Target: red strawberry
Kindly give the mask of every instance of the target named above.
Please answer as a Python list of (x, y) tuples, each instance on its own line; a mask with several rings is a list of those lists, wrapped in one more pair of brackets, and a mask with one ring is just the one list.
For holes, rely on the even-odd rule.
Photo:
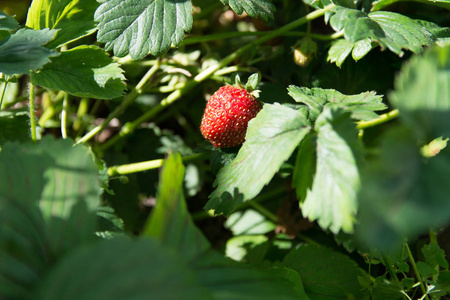
[(248, 123), (261, 110), (261, 106), (254, 96), (245, 89), (233, 86), (223, 86), (212, 95), (208, 102), (205, 110), (200, 128), (203, 136), (212, 143), (215, 147), (224, 148), (238, 146), (244, 142)]

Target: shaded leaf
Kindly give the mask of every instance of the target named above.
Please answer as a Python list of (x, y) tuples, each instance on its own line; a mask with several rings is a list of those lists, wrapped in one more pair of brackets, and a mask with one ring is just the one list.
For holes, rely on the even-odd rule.
[(299, 299), (303, 300), (308, 299), (303, 291), (301, 284), (301, 280), (295, 280), (295, 277), (288, 274), (280, 276), (280, 270), (270, 270), (260, 269), (241, 263), (235, 262), (214, 251), (209, 251), (190, 264), (195, 271), (199, 280), (211, 293), (215, 299), (256, 299), (254, 300), (265, 299), (269, 300), (276, 299)]
[[(351, 120), (348, 113), (337, 110), (326, 108), (316, 121), (315, 128), (317, 133), (316, 152), (317, 160), (315, 173), (311, 188), (307, 190), (305, 199), (301, 199), (302, 215), (311, 220), (318, 220), (319, 225), (325, 229), (329, 228), (336, 235), (341, 229), (349, 234), (353, 229), (357, 207), (356, 197), (360, 182), (359, 174), (357, 163), (361, 154), (360, 145), (357, 139), (357, 131), (355, 125)], [(296, 168), (301, 168), (302, 161), (298, 160)], [(307, 185), (296, 185), (300, 188), (305, 188)], [(300, 195), (305, 194), (301, 190)]]
[(2, 11), (0, 9), (0, 31), (11, 31), (16, 30), (19, 26), (18, 22), (12, 17), (6, 14)]
[(311, 245), (304, 245), (296, 249), (291, 251), (280, 264), (294, 270), (300, 275), (306, 294), (313, 300), (342, 299), (363, 299), (363, 295), (358, 280), (358, 276), (362, 275), (362, 271), (358, 267), (356, 263), (346, 256), (324, 247)]
[(71, 140), (54, 140), (51, 136), (43, 138), (38, 144), (25, 144), (21, 146), (10, 143), (5, 144), (0, 154), (0, 196), (9, 201), (39, 206), (42, 216), (46, 223), (46, 230), (49, 236), (47, 243), (49, 254), (58, 256), (73, 246), (92, 239), (96, 220), (94, 210), (100, 205), (99, 196), (101, 192), (98, 179), (97, 170), (93, 160), (92, 155), (86, 147), (80, 145), (74, 147)]
[(280, 168), (283, 162), (287, 160), (303, 138), (310, 130), (305, 117), (301, 112), (278, 104), (266, 104), (256, 117), (249, 122), (246, 141), (233, 161), (220, 170), (215, 181), (216, 190), (210, 196), (210, 201), (206, 204), (206, 209), (214, 209), (216, 213), (222, 213), (229, 214), (239, 204), (255, 197)]
[(430, 267), (435, 268), (438, 266), (442, 267), (447, 271), (449, 267), (449, 263), (446, 259), (445, 251), (438, 246), (440, 245), (434, 244), (427, 244), (429, 245), (424, 245), (421, 250), (424, 256), (427, 263)]
[(65, 251), (84, 242), (92, 240), (96, 220), (93, 211), (99, 204), (99, 189), (97, 179), (97, 172), (90, 152), (83, 146), (74, 146), (70, 140), (55, 140), (49, 136), (37, 143), (30, 144), (5, 143), (0, 154), (0, 276), (7, 284), (0, 284), (1, 296), (22, 297), (31, 294), (36, 284), (43, 276), (51, 264), (55, 262)]
[(102, 99), (109, 99), (121, 96), (125, 88), (123, 71), (103, 50), (94, 46), (81, 46), (62, 52), (60, 56), (52, 59), (52, 62), (37, 72), (31, 74), (31, 79), (34, 84), (48, 88), (58, 90), (62, 90), (75, 96)]
[(445, 138), (450, 136), (450, 46), (443, 48), (436, 47), (432, 50), (428, 51), (422, 56), (416, 56), (403, 66), (401, 72), (395, 81), (395, 90), (389, 95), (392, 102), (400, 111), (400, 116), (407, 124), (413, 128), (416, 135), (423, 141), (428, 142), (437, 137), (441, 136)]
[(374, 111), (384, 110), (387, 106), (382, 101), (382, 96), (378, 95), (374, 92), (366, 92), (356, 95), (345, 95), (333, 89), (328, 89), (299, 87), (291, 85), (288, 89), (290, 96), (297, 102), (302, 103), (308, 106), (310, 115), (309, 117), (312, 121), (316, 120), (320, 113), (327, 107), (342, 109), (351, 113), (351, 117), (358, 120), (369, 120), (377, 117), (378, 116)]
[[(0, 196), (0, 218), (1, 222), (0, 231), (0, 295), (6, 299), (19, 299), (32, 298), (33, 294), (33, 289), (36, 284), (44, 275), (50, 260), (48, 251), (46, 245), (47, 238), (44, 221), (37, 205), (37, 198), (34, 204), (17, 201)], [(2, 154), (10, 148), (5, 147), (0, 158), (0, 164), (5, 165), (4, 159), (9, 153)], [(37, 173), (32, 177), (38, 181), (44, 181), (42, 174)], [(34, 193), (33, 197), (38, 197), (38, 193)], [(32, 155), (27, 158), (32, 160)]]
[(267, 22), (269, 19), (273, 19), (275, 10), (276, 10), (275, 6), (272, 2), (272, 0), (252, 0), (248, 1), (244, 0), (220, 0), (224, 5), (228, 4), (233, 11), (240, 15), (245, 11), (248, 15), (254, 18), (260, 17)]
[(113, 50), (115, 56), (122, 57), (129, 54), (133, 60), (138, 60), (143, 58), (149, 53), (155, 56), (159, 56), (166, 52), (172, 45), (178, 46), (184, 38), (184, 33), (191, 30), (193, 21), (192, 14), (192, 6), (191, 1), (181, 0), (172, 1), (158, 0), (109, 0), (100, 5), (95, 14), (95, 21), (99, 22), (97, 38), (99, 42), (106, 43), (105, 47), (107, 51)]
[(185, 169), (182, 162), (181, 156), (177, 153), (168, 156), (164, 163), (160, 177), (157, 195), (157, 204), (153, 211), (144, 228), (143, 235), (152, 236), (159, 240), (162, 245), (170, 247), (178, 251), (187, 259), (194, 257), (209, 249), (210, 247), (209, 243), (193, 222), (188, 212), (183, 190), (183, 184)]
[(292, 185), (296, 190), (297, 199), (302, 201), (306, 199), (307, 191), (311, 189), (313, 182), (316, 170), (316, 165), (317, 161), (316, 154), (317, 136), (314, 134), (308, 134), (305, 139), (301, 142), (297, 156), (293, 174)]
[(117, 238), (112, 240), (105, 240), (90, 246), (78, 248), (64, 258), (48, 275), (40, 287), (37, 299), (44, 299), (48, 300), (57, 299), (145, 299), (211, 299), (210, 295), (198, 282), (195, 275), (180, 258), (154, 240), (150, 239), (133, 240)]
[[(392, 4), (403, 0), (377, 0), (379, 1), (374, 1), (372, 4), (372, 11), (377, 11), (382, 9)], [(450, 9), (450, 1), (448, 0), (413, 0), (411, 1), (415, 1), (428, 4), (440, 6), (445, 8)]]
[(403, 127), (389, 132), (384, 136), (380, 157), (370, 162), (364, 170), (362, 178), (362, 188), (359, 196), (360, 210), (358, 215), (359, 227), (359, 238), (367, 244), (382, 249), (390, 249), (396, 246), (405, 237), (415, 237), (433, 227), (443, 226), (450, 221), (450, 206), (447, 195), (450, 193), (449, 186), (447, 182), (450, 175), (450, 152), (448, 148), (443, 149), (437, 156), (431, 158), (425, 163), (412, 132)]
[(38, 30), (46, 28), (53, 29), (60, 29), (53, 40), (46, 46), (50, 48), (55, 48), (95, 32), (96, 26), (94, 19), (94, 13), (99, 4), (95, 1), (87, 0), (62, 0), (58, 1), (46, 0), (33, 0), (27, 14), (26, 26), (33, 29)]
[(403, 288), (400, 283), (392, 282), (381, 276), (377, 278), (373, 284), (372, 291), (372, 300), (383, 300), (387, 299), (396, 300), (401, 300), (405, 299), (404, 294), (400, 292), (404, 289)]
[(13, 111), (0, 111), (0, 145), (2, 145), (8, 141), (25, 141), (30, 140), (30, 136), (29, 121), (28, 112), (23, 110), (17, 110)]
[(50, 57), (58, 55), (57, 53), (42, 46), (48, 42), (54, 37), (56, 30), (50, 30), (46, 29), (40, 30), (21, 29), (8, 37), (0, 41), (0, 72), (7, 75), (22, 74), (28, 74), (30, 71), (38, 69), (50, 61)]

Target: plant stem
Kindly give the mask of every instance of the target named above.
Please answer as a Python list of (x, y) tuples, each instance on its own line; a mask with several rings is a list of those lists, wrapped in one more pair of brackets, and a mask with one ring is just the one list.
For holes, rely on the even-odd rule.
[(4, 84), (4, 86), (1, 97), (0, 104), (0, 111), (1, 111), (3, 103), (4, 97), (6, 93), (6, 89), (8, 84), (8, 80), (6, 80)]
[(358, 122), (357, 129), (365, 129), (367, 128), (376, 126), (387, 122), (398, 117), (399, 115), (399, 109), (395, 109), (387, 113), (381, 115), (373, 120), (365, 121)]
[(88, 113), (89, 99), (87, 98), (82, 98), (80, 101), (77, 111), (76, 118), (73, 123), (72, 127), (74, 131), (78, 133), (79, 132), (84, 128), (83, 117)]
[[(238, 31), (236, 32), (232, 32), (218, 33), (209, 35), (199, 36), (188, 36), (182, 43), (182, 45), (188, 45), (202, 42), (206, 42), (225, 39), (242, 37), (255, 36), (262, 36), (266, 35), (272, 31)], [(309, 37), (320, 40), (332, 40), (337, 38), (343, 35), (342, 31), (335, 33), (326, 35), (322, 34), (317, 34), (311, 33)], [(307, 35), (307, 32), (303, 32), (297, 31), (299, 32), (285, 32), (278, 35), (283, 36), (295, 36), (302, 37)]]
[(405, 248), (407, 251), (410, 262), (416, 277), (420, 284), (421, 289), (423, 293), (424, 296), (425, 294), (425, 299), (429, 299), (427, 295), (427, 288), (424, 283), (422, 278), (419, 272), (413, 256), (407, 242), (404, 243)]
[(125, 97), (123, 101), (108, 117), (102, 124), (97, 126), (76, 142), (76, 144), (84, 143), (88, 141), (97, 134), (107, 127), (110, 121), (119, 115), (132, 103), (133, 103), (136, 98), (144, 92), (145, 87), (151, 78), (156, 72), (158, 70), (160, 65), (159, 60), (157, 61), (144, 76), (132, 91)]
[(68, 98), (69, 97), (67, 93), (64, 94), (63, 106), (61, 114), (61, 130), (62, 138), (65, 139), (67, 138), (67, 115), (69, 107)]
[(251, 200), (250, 202), (249, 200), (249, 205), (255, 209), (257, 211), (266, 217), (271, 221), (277, 224), (277, 219), (278, 219), (276, 215), (267, 209), (259, 203), (255, 201)]
[(29, 104), (30, 122), (31, 138), (34, 143), (37, 139), (36, 134), (36, 125), (35, 106), (35, 99), (34, 86), (30, 81), (29, 86)]
[(117, 134), (99, 147), (102, 152), (114, 144), (123, 137), (133, 132), (141, 124), (157, 115), (166, 107), (170, 105), (184, 95), (194, 87), (212, 75), (218, 70), (227, 65), (255, 46), (261, 44), (295, 28), (319, 17), (336, 6), (334, 4), (330, 4), (323, 9), (312, 12), (303, 17), (292, 22), (278, 29), (272, 31), (240, 48), (224, 58), (216, 65), (211, 66), (197, 75), (182, 88), (171, 93), (157, 105), (137, 119), (135, 121), (124, 124), (119, 133)]
[[(153, 160), (135, 163), (109, 167), (107, 170), (107, 174), (110, 176), (124, 175), (134, 173), (141, 172), (153, 169), (156, 169), (161, 167), (165, 159), (156, 159)], [(184, 163), (200, 160), (206, 159), (210, 154), (205, 152), (204, 153), (200, 153), (188, 156), (183, 157), (182, 159)]]

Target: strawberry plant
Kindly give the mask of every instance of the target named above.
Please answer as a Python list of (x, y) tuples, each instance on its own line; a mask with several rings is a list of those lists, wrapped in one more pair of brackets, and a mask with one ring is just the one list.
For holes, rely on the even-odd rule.
[(395, 299), (450, 299), (449, 244), (450, 228), (450, 154), (447, 144), (450, 133), (450, 5), (449, 1), (345, 0), (284, 1), (274, 0), (203, 0), (183, 1), (145, 0), (9, 0), (0, 2), (0, 299)]

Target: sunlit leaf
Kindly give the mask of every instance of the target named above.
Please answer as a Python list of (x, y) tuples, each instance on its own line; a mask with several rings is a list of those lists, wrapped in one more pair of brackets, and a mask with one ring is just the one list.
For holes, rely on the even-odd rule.
[(374, 92), (366, 92), (356, 95), (345, 95), (333, 89), (328, 89), (299, 87), (291, 85), (288, 89), (290, 96), (297, 102), (307, 105), (309, 109), (309, 117), (313, 122), (326, 107), (339, 108), (352, 113), (351, 114), (352, 118), (359, 120), (369, 120), (379, 116), (374, 111), (384, 110), (386, 106), (382, 101), (382, 96), (378, 95)]
[(191, 30), (193, 20), (192, 15), (192, 6), (191, 1), (178, 0), (174, 1), (158, 0), (109, 0), (100, 5), (95, 14), (95, 21), (99, 22), (97, 38), (99, 42), (106, 43), (105, 47), (108, 51), (113, 50), (115, 56), (122, 57), (129, 54), (133, 60), (138, 60), (143, 58), (150, 53), (155, 56), (159, 56), (166, 52), (172, 45), (177, 46), (182, 42), (185, 33)]
[(55, 39), (50, 42), (46, 47), (54, 48), (78, 39), (94, 32), (96, 28), (94, 20), (94, 13), (99, 4), (95, 1), (87, 0), (62, 0), (58, 1), (46, 0), (33, 0), (29, 9), (27, 16), (26, 26), (33, 29), (38, 30), (46, 28), (53, 29), (60, 29), (56, 35)]
[[(357, 131), (355, 125), (351, 120), (348, 113), (337, 110), (326, 108), (316, 121), (315, 130), (317, 132), (316, 151), (317, 160), (314, 178), (309, 188), (310, 179), (296, 187), (302, 189), (296, 193), (300, 196), (306, 194), (305, 199), (300, 199), (300, 204), (303, 216), (311, 220), (318, 220), (319, 225), (325, 229), (329, 228), (336, 235), (341, 229), (345, 232), (353, 232), (355, 217), (357, 210), (357, 202), (356, 198), (360, 183), (359, 171), (357, 165), (360, 155), (360, 146), (357, 140)], [(304, 156), (300, 156), (296, 163), (296, 168), (302, 168)], [(308, 189), (305, 194), (304, 188)]]
[(339, 67), (353, 48), (353, 56), (356, 60), (361, 58), (370, 51), (372, 42), (379, 44), (382, 49), (387, 48), (402, 57), (403, 49), (418, 53), (422, 51), (424, 47), (432, 45), (437, 38), (419, 22), (397, 13), (384, 11), (380, 12), (372, 12), (367, 14), (359, 10), (340, 7), (335, 10), (335, 14), (330, 18), (330, 24), (334, 30), (339, 31), (343, 30), (344, 36), (348, 43), (340, 42), (331, 47), (328, 60), (337, 62)]
[(171, 247), (175, 249), (179, 249), (185, 258), (189, 259), (209, 249), (210, 247), (209, 243), (192, 221), (187, 209), (183, 191), (184, 169), (180, 154), (170, 154), (165, 161), (160, 177), (157, 198), (157, 204), (146, 224), (144, 228), (143, 235), (156, 237), (163, 245)]
[(229, 214), (238, 204), (251, 199), (257, 195), (261, 190), (272, 178), (282, 165), (291, 155), (294, 150), (305, 135), (309, 132), (310, 128), (307, 124), (305, 115), (299, 111), (279, 104), (266, 104), (260, 113), (249, 124), (245, 142), (234, 160), (220, 171), (215, 181), (216, 189), (210, 196), (210, 201), (206, 204), (206, 209), (214, 209), (216, 213), (222, 213)]
[(44, 87), (57, 90), (61, 90), (76, 96), (103, 99), (109, 99), (121, 96), (125, 88), (123, 71), (103, 50), (95, 46), (80, 46), (67, 51), (61, 52), (61, 55), (53, 59), (52, 62), (37, 72), (31, 74), (31, 79), (34, 84)]

